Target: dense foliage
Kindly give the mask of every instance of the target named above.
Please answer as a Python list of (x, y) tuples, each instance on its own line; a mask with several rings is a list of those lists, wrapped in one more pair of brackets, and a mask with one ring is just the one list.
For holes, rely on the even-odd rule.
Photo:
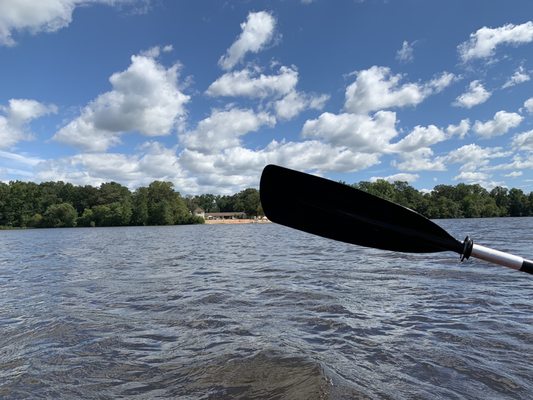
[[(183, 197), (173, 189), (172, 182), (153, 181), (148, 187), (141, 187), (132, 192), (126, 187), (115, 182), (105, 183), (99, 187), (74, 185), (62, 182), (46, 182), (39, 184), (30, 182), (12, 181), (7, 184), (0, 182), (0, 227), (62, 227), (85, 226), (163, 225), (197, 223), (203, 220), (194, 215), (195, 210), (200, 208), (207, 212), (244, 212), (249, 216), (263, 215), (258, 190), (249, 188), (233, 195), (219, 195), (207, 194)], [(361, 182), (352, 186), (413, 209), (430, 218), (457, 218), (513, 216), (533, 216), (533, 192), (526, 194), (521, 189), (497, 187), (489, 191), (478, 185), (459, 184), (455, 186), (447, 185), (438, 185), (429, 193), (420, 192), (405, 182), (390, 183), (384, 180), (373, 182)]]
[(15, 181), (8, 184), (0, 183), (0, 227), (58, 227), (93, 226), (161, 225), (197, 223), (203, 221), (190, 213), (182, 196), (173, 190), (173, 183), (154, 181), (148, 187), (140, 187), (132, 193), (128, 188), (115, 182), (105, 183), (98, 188), (90, 186), (75, 186), (69, 183), (59, 182), (46, 182), (39, 184), (28, 182)]
[(478, 184), (470, 185), (462, 183), (454, 186), (448, 185), (438, 185), (429, 193), (422, 193), (404, 182), (398, 182), (390, 183), (384, 180), (379, 180), (375, 182), (361, 182), (352, 186), (397, 203), (412, 209), (430, 218), (467, 218), (517, 216), (533, 216), (533, 191), (528, 195), (518, 188), (509, 189), (497, 186), (489, 192)]
[(242, 191), (234, 195), (220, 195), (206, 194), (195, 196), (189, 196), (185, 198), (190, 211), (194, 211), (196, 208), (200, 208), (206, 212), (210, 213), (217, 212), (245, 212), (248, 216), (252, 216), (264, 215), (261, 205), (259, 194), (259, 190), (250, 188)]

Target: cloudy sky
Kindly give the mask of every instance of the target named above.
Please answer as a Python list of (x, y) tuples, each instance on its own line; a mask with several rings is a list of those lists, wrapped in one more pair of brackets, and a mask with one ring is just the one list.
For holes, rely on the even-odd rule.
[(412, 0), (272, 0), (268, 1), (74, 0), (1, 0), (0, 7), (0, 181), (66, 181), (82, 185), (116, 181), (133, 188), (158, 180), (171, 180), (182, 194), (216, 193), (231, 194), (248, 187), (257, 187), (262, 167), (273, 163), (351, 183), (379, 178), (407, 181), (419, 189), (429, 189), (438, 184), (479, 183), (489, 189), (497, 185), (533, 190), (533, 2), (529, 0), (450, 0), (442, 1)]

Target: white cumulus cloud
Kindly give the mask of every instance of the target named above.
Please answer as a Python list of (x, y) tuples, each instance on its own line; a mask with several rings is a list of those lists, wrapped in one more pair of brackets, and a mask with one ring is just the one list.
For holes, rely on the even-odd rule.
[(533, 130), (531, 130), (515, 135), (512, 141), (512, 145), (516, 150), (523, 151), (528, 151), (533, 152)]
[(229, 72), (223, 75), (210, 85), (206, 92), (208, 96), (244, 97), (254, 99), (269, 99), (266, 106), (273, 109), (279, 119), (289, 120), (293, 118), (304, 110), (309, 109), (322, 110), (330, 95), (305, 93), (296, 90), (298, 79), (298, 72), (295, 67), (280, 66), (278, 74), (266, 75), (260, 72), (258, 68)]
[(155, 46), (147, 50), (143, 51), (142, 51), (138, 54), (145, 57), (154, 58), (158, 58), (161, 54), (162, 53), (167, 53), (172, 51), (174, 46), (170, 45), (166, 45), (164, 46)]
[(497, 165), (489, 168), (491, 170), (518, 170), (533, 169), (533, 153), (531, 152), (524, 156), (519, 154), (515, 154), (510, 162), (502, 164)]
[(413, 44), (415, 43), (410, 43), (407, 41), (403, 41), (402, 46), (397, 52), (396, 55), (396, 59), (404, 63), (412, 62), (414, 58), (413, 51), (414, 53)]
[(299, 142), (274, 141), (263, 148), (254, 150), (239, 146), (227, 148), (215, 153), (210, 154), (186, 148), (177, 154), (175, 148), (168, 148), (157, 142), (148, 142), (138, 148), (135, 154), (109, 153), (87, 153), (51, 160), (38, 160), (35, 166), (36, 176), (40, 181), (61, 180), (81, 185), (90, 185), (97, 186), (110, 180), (121, 182), (133, 189), (140, 186), (145, 186), (154, 180), (171, 181), (182, 194), (199, 194), (203, 193), (230, 194), (236, 193), (244, 188), (257, 186), (262, 168), (267, 164), (272, 163), (296, 169), (325, 173), (330, 171), (351, 172), (361, 170), (379, 163), (379, 154), (370, 154), (354, 152), (344, 147), (338, 147), (314, 140)]
[(489, 164), (491, 160), (509, 156), (512, 152), (504, 151), (501, 147), (488, 148), (484, 148), (474, 144), (469, 144), (453, 150), (443, 156), (433, 157), (434, 153), (430, 148), (422, 148), (409, 152), (400, 154), (401, 162), (393, 161), (391, 165), (403, 171), (446, 171), (448, 164), (459, 164), (459, 174), (453, 179), (474, 183), (480, 183), (486, 186), (495, 186), (486, 180), (491, 177), (486, 171), (490, 169)]
[(433, 158), (434, 154), (431, 148), (425, 147), (426, 148), (421, 148), (408, 152), (400, 153), (400, 157), (401, 161), (394, 160), (391, 164), (398, 169), (404, 171), (446, 171), (446, 166), (442, 157)]
[(446, 129), (447, 134), (451, 137), (457, 136), (461, 139), (462, 139), (466, 136), (470, 129), (470, 120), (468, 119), (462, 119), (458, 125), (451, 125), (450, 123)]
[(517, 45), (529, 43), (533, 41), (533, 22), (529, 21), (519, 25), (507, 24), (497, 28), (482, 27), (475, 32), (471, 34), (469, 40), (463, 43), (458, 46), (459, 55), (464, 62), (480, 58), (485, 58), (493, 56), (497, 47), (504, 44)]
[(0, 45), (12, 46), (16, 44), (13, 34), (16, 32), (28, 32), (32, 34), (36, 34), (42, 32), (54, 32), (68, 26), (72, 21), (72, 16), (76, 7), (85, 6), (98, 3), (102, 4), (115, 5), (121, 3), (132, 3), (135, 1), (129, 0), (2, 0), (0, 3)]
[(460, 170), (463, 172), (473, 172), (481, 168), (487, 167), (491, 159), (506, 157), (512, 153), (505, 151), (499, 147), (492, 148), (488, 147), (484, 148), (476, 144), (469, 144), (453, 150), (443, 157), (443, 162), (454, 164), (460, 164)]
[(334, 114), (327, 112), (323, 113), (317, 119), (305, 121), (302, 131), (302, 136), (308, 138), (321, 139), (336, 146), (343, 146), (347, 147), (353, 151), (371, 153), (375, 152), (382, 153), (389, 145), (391, 139), (398, 135), (395, 127), (396, 121), (396, 113), (389, 111), (379, 111), (372, 115), (361, 115), (345, 113), (339, 114)]
[(375, 182), (378, 180), (384, 180), (391, 183), (398, 182), (396, 181), (411, 183), (415, 181), (419, 178), (419, 174), (403, 173), (399, 173), (397, 174), (391, 175), (383, 177), (371, 177), (370, 180), (371, 182)]
[(333, 146), (314, 140), (298, 142), (273, 141), (263, 149), (255, 150), (239, 147), (229, 148), (215, 154), (205, 154), (197, 151), (186, 149), (180, 154), (180, 167), (189, 172), (203, 190), (220, 191), (223, 182), (233, 193), (243, 187), (256, 185), (262, 169), (267, 164), (273, 163), (295, 169), (312, 171), (321, 173), (331, 171), (351, 172), (367, 168), (379, 162), (379, 155), (353, 152), (346, 148)]
[(398, 142), (391, 145), (390, 149), (394, 151), (403, 152), (410, 152), (422, 148), (428, 147), (432, 145), (446, 140), (449, 136), (442, 130), (434, 125), (430, 125), (426, 127), (422, 126), (417, 126), (406, 136)]
[(532, 97), (528, 99), (524, 102), (524, 107), (529, 113), (533, 113), (533, 97)]
[(355, 73), (356, 77), (355, 81), (347, 87), (345, 95), (346, 100), (345, 105), (345, 110), (352, 113), (362, 114), (374, 111), (396, 107), (415, 106), (431, 95), (441, 91), (453, 82), (455, 75), (446, 72), (434, 79), (425, 83), (410, 83), (400, 84), (403, 76), (399, 74), (394, 75), (388, 67), (373, 66), (366, 70), (359, 71)]
[(470, 183), (483, 183), (488, 179), (492, 176), (491, 175), (484, 172), (465, 171), (461, 171), (458, 175), (454, 177), (454, 180)]
[(211, 96), (227, 96), (231, 97), (240, 96), (254, 98), (279, 97), (287, 94), (293, 91), (298, 81), (298, 74), (297, 69), (283, 66), (279, 69), (279, 73), (274, 75), (267, 75), (261, 74), (254, 70), (247, 69), (226, 73), (219, 78), (209, 86), (206, 93)]
[(23, 140), (28, 140), (32, 138), (32, 134), (30, 130), (30, 124), (33, 120), (48, 114), (56, 113), (58, 108), (54, 105), (46, 105), (35, 100), (25, 99), (11, 99), (7, 106), (0, 106), (0, 149), (4, 148), (8, 148)]
[[(429, 157), (433, 154), (429, 147), (433, 145), (450, 139), (456, 136), (462, 139), (465, 137), (470, 128), (470, 121), (464, 118), (459, 124), (455, 125), (450, 124), (446, 129), (442, 129), (434, 125), (424, 126), (415, 126), (412, 131), (396, 143), (392, 143), (388, 148), (389, 151), (403, 153), (404, 157), (404, 162), (409, 160), (410, 165), (420, 164), (425, 166), (425, 170), (429, 165), (433, 165), (432, 169), (440, 168), (439, 162), (429, 161)], [(405, 154), (416, 154), (421, 157), (420, 163), (413, 163), (414, 160), (409, 156), (406, 157)]]
[(379, 154), (369, 154), (350, 150), (344, 147), (334, 146), (317, 141), (311, 140), (312, 141), (280, 143), (274, 141), (263, 150), (268, 154), (268, 159), (273, 163), (288, 166), (289, 168), (309, 170), (320, 172), (336, 171), (337, 172), (351, 172), (364, 169), (379, 163)]
[(485, 121), (487, 122), (476, 121), (473, 128), (474, 132), (480, 136), (485, 138), (489, 138), (502, 135), (506, 133), (511, 129), (517, 127), (522, 121), (524, 117), (516, 113), (512, 113), (504, 111), (497, 111), (492, 120)]
[(520, 66), (514, 73), (505, 83), (502, 87), (503, 88), (508, 88), (528, 81), (531, 79), (528, 73), (523, 67), (524, 66)]
[(453, 104), (455, 106), (471, 109), (470, 108), (483, 103), (489, 99), (491, 95), (491, 92), (487, 91), (479, 80), (475, 80), (470, 83), (468, 91), (458, 96)]
[(133, 189), (140, 186), (146, 186), (154, 180), (172, 181), (178, 188), (185, 189), (191, 182), (180, 168), (179, 161), (174, 149), (165, 147), (157, 142), (147, 142), (138, 148), (136, 154), (108, 153), (86, 153), (62, 158), (43, 161), (36, 166), (36, 176), (40, 181), (61, 180), (80, 185), (90, 185), (97, 186), (110, 180), (120, 182)]
[(21, 165), (28, 166), (34, 166), (45, 160), (38, 157), (25, 155), (21, 154), (4, 151), (0, 150), (0, 159), (9, 160), (9, 162)]
[(147, 136), (169, 135), (186, 115), (185, 104), (189, 101), (189, 97), (181, 92), (178, 86), (178, 64), (166, 69), (152, 57), (138, 55), (131, 57), (131, 64), (127, 70), (113, 74), (109, 79), (113, 89), (99, 96), (83, 108), (80, 116), (69, 123), (58, 131), (53, 138), (58, 141), (78, 147), (88, 151), (104, 151), (120, 142), (120, 135), (126, 132), (138, 132)]
[(248, 52), (256, 53), (263, 49), (270, 41), (273, 38), (276, 22), (275, 18), (269, 13), (265, 11), (253, 12), (248, 15), (247, 20), (241, 24), (242, 32), (238, 38), (227, 51), (226, 54), (219, 59), (219, 65), (225, 70), (230, 70), (243, 59)]
[(181, 141), (183, 145), (189, 149), (198, 151), (202, 153), (212, 154), (227, 148), (240, 146), (240, 137), (248, 133), (256, 131), (264, 125), (273, 126), (276, 122), (275, 118), (265, 112), (255, 113), (249, 110), (234, 109), (224, 111), (214, 110), (210, 116), (199, 122), (195, 130), (186, 133), (181, 136)]
[(294, 90), (279, 100), (275, 101), (274, 108), (277, 116), (282, 119), (288, 120), (294, 117), (306, 109), (321, 110), (329, 98), (329, 95), (319, 95), (303, 93)]

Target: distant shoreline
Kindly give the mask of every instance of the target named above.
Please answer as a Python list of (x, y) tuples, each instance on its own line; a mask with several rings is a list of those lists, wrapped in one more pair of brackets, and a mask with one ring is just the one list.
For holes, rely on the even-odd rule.
[[(273, 223), (269, 220), (241, 219), (220, 219), (218, 220), (205, 220), (205, 224), (209, 225), (224, 224), (268, 224)], [(55, 228), (47, 228), (25, 227), (16, 227), (0, 226), (0, 231), (24, 230), (47, 229), (57, 229)], [(168, 226), (176, 226), (191, 225), (189, 224), (178, 224), (174, 225), (138, 225), (116, 226), (106, 226), (96, 227), (98, 228), (121, 227), (145, 227)], [(60, 227), (63, 228), (82, 228), (87, 229), (96, 228), (94, 227), (76, 226), (78, 227)], [(196, 225), (202, 225), (201, 223)]]
[(205, 224), (257, 224), (261, 224), (270, 223), (272, 222), (268, 220), (248, 219), (213, 219), (211, 220), (205, 220)]

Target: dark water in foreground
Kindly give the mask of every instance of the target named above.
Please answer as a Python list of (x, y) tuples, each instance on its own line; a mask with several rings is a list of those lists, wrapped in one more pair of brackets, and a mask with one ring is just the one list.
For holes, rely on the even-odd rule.
[[(0, 232), (0, 398), (196, 398), (351, 399), (355, 398), (388, 399), (527, 399), (533, 397), (533, 276), (472, 260), (460, 266), (456, 254), (412, 255), (377, 251), (338, 243), (271, 224), (261, 225), (32, 230)], [(533, 218), (516, 219), (439, 221), (457, 237), (472, 234), (481, 243), (533, 259)]]

